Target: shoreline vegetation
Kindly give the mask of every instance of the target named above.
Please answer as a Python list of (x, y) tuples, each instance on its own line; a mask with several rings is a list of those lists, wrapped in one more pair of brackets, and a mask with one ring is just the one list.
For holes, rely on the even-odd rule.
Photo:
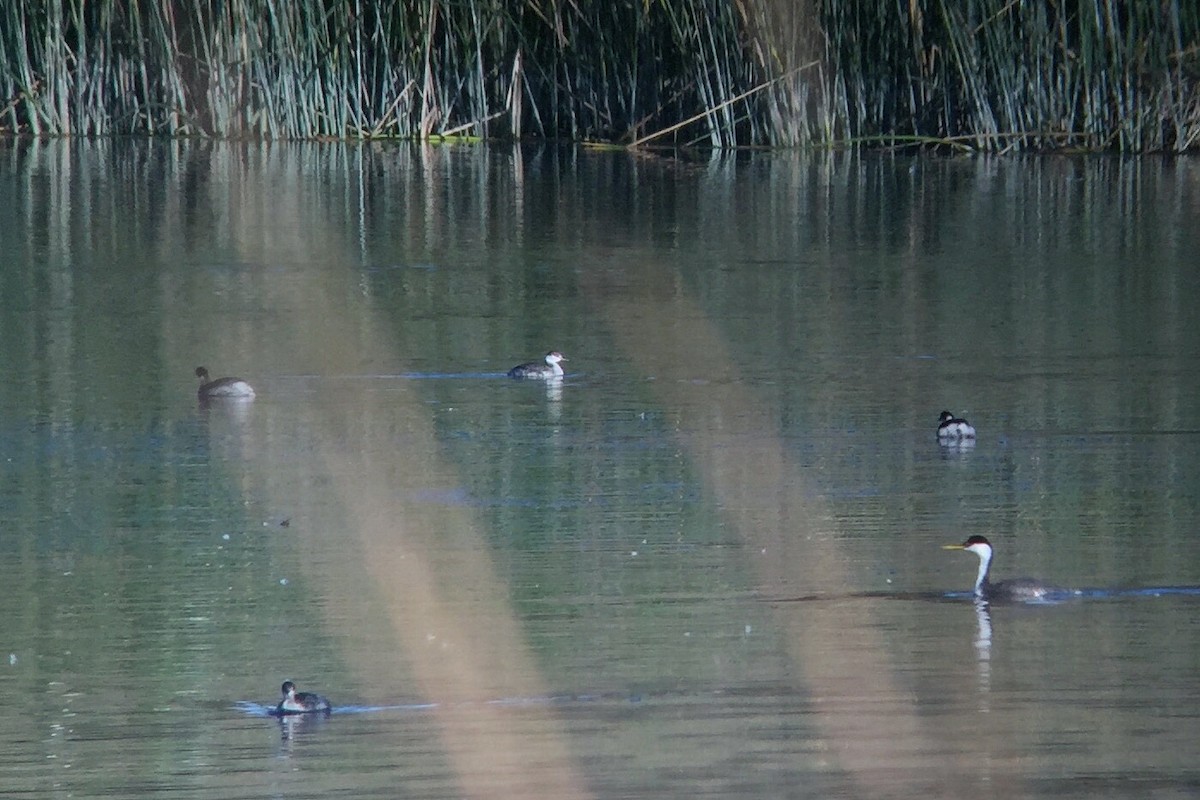
[(265, 139), (555, 139), (629, 147), (917, 147), (996, 152), (1025, 151), (1184, 152), (1200, 150), (1200, 5), (1191, 0), (886, 0), (874, 4), (839, 0), (318, 0), (149, 0), (54, 0), (37, 4), (0, 0), (0, 135), (38, 137), (131, 135)]

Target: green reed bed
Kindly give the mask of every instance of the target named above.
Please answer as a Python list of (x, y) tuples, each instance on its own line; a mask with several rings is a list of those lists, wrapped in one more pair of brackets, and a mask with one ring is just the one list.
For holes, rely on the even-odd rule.
[(858, 6), (829, 3), (825, 24), (832, 60), (847, 79), (845, 86), (851, 135), (880, 136), (891, 132), (956, 139), (982, 149), (1073, 146), (1130, 151), (1185, 150), (1200, 143), (1200, 6), (1194, 2), (1095, 0), (1088, 2), (1016, 2), (1012, 0), (944, 0), (940, 2), (895, 2), (871, 8), (869, 21)]
[(1178, 152), (1200, 146), (1200, 5), (1193, 0), (884, 0), (875, 4), (835, 0), (309, 0), (65, 0), (34, 3), (0, 0), (0, 130), (35, 135), (100, 135), (124, 133), (278, 138), (349, 137), (550, 137), (638, 144), (753, 146), (935, 143), (982, 150), (1069, 148)]

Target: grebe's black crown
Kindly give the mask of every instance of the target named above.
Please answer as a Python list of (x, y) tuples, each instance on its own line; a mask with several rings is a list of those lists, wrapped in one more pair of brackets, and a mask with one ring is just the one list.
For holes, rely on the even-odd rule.
[(293, 682), (289, 680), (284, 682), (281, 687), (282, 694), (287, 695), (291, 691), (295, 691), (295, 686)]
[(965, 548), (973, 545), (982, 544), (991, 547), (989, 540), (985, 537), (981, 535), (971, 535), (966, 541), (963, 546)]

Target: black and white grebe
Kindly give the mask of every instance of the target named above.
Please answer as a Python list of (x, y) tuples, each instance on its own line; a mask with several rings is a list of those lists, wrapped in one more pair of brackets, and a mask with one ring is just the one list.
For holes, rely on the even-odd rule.
[(544, 357), (544, 363), (530, 362), (516, 366), (507, 372), (509, 377), (519, 379), (532, 379), (549, 380), (563, 377), (564, 371), (559, 363), (568, 359), (561, 353), (556, 351), (551, 351)]
[(209, 373), (205, 366), (200, 366), (195, 369), (195, 374), (200, 380), (198, 395), (201, 400), (220, 398), (252, 398), (256, 396), (252, 387), (243, 379), (234, 377), (226, 377), (210, 380)]
[(298, 714), (321, 713), (328, 714), (332, 711), (332, 707), (326, 698), (318, 694), (306, 692), (297, 692), (295, 685), (292, 681), (285, 681), (282, 685), (281, 690), (284, 696), (275, 710), (278, 716)]
[(976, 438), (976, 430), (966, 419), (955, 417), (950, 411), (944, 411), (940, 413), (937, 437), (940, 442), (954, 442)]
[(972, 535), (963, 544), (943, 545), (944, 550), (961, 550), (973, 553), (980, 559), (973, 591), (977, 598), (992, 601), (1011, 601), (1024, 602), (1045, 599), (1047, 595), (1063, 593), (1065, 590), (1049, 586), (1032, 579), (1022, 578), (993, 583), (989, 579), (989, 572), (993, 556), (993, 548), (988, 539), (979, 535)]

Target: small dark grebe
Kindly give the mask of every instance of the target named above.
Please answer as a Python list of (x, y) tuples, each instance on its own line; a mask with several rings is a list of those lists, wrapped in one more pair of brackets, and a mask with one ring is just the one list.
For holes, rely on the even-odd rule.
[(962, 544), (944, 545), (942, 549), (953, 550), (963, 550), (975, 554), (980, 560), (974, 590), (976, 597), (984, 600), (1025, 602), (1045, 599), (1048, 595), (1065, 593), (1065, 590), (1049, 586), (1033, 579), (1021, 578), (995, 583), (989, 582), (989, 571), (993, 556), (993, 548), (987, 538), (979, 535), (973, 535)]
[(315, 693), (301, 692), (296, 692), (295, 685), (292, 681), (285, 681), (281, 687), (283, 698), (277, 707), (276, 712), (279, 716), (296, 714), (319, 713), (329, 714), (333, 709), (326, 698)]
[(950, 411), (944, 411), (940, 414), (937, 435), (938, 440), (944, 442), (951, 442), (976, 438), (976, 430), (966, 419), (955, 417)]
[(545, 363), (531, 362), (515, 366), (507, 373), (509, 377), (517, 379), (534, 379), (549, 380), (563, 377), (564, 372), (559, 363), (568, 359), (558, 351), (550, 351), (544, 358)]
[(200, 380), (198, 395), (201, 400), (217, 398), (255, 398), (255, 392), (249, 384), (240, 378), (232, 377), (226, 377), (210, 380), (209, 373), (205, 366), (200, 366), (195, 369), (195, 374)]

